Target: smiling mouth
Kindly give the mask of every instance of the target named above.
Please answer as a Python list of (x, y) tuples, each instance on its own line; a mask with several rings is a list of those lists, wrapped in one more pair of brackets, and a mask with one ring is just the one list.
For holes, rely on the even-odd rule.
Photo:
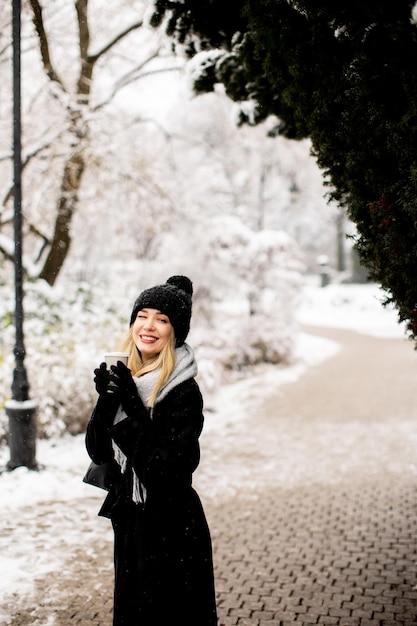
[(142, 342), (149, 343), (155, 342), (159, 339), (157, 337), (145, 335), (140, 335), (140, 338)]

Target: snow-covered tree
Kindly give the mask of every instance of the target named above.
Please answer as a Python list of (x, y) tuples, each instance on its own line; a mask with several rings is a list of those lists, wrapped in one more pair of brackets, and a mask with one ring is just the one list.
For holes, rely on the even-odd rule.
[[(27, 255), (32, 261), (30, 273), (54, 285), (70, 249), (72, 233), (72, 221), (78, 209), (83, 177), (96, 157), (90, 150), (93, 132), (99, 129), (98, 118), (104, 126), (103, 113), (124, 88), (148, 72), (172, 69), (173, 65), (160, 60), (166, 55), (159, 37), (147, 27), (147, 2), (139, 0), (133, 2), (119, 0), (117, 12), (113, 7), (96, 1), (76, 0), (70, 3), (57, 0), (42, 5), (38, 0), (26, 0), (22, 14), (22, 77), (24, 145), (23, 164), (24, 176), (25, 225)], [(5, 132), (2, 138), (4, 191), (0, 219), (0, 250), (10, 258), (10, 243), (7, 238), (10, 221), (10, 205), (13, 191), (9, 168), (11, 142), (9, 133)], [(2, 127), (7, 128), (6, 116), (2, 116)], [(11, 106), (2, 101), (2, 112)], [(0, 68), (2, 73), (9, 69), (4, 63)], [(7, 50), (10, 58), (10, 36)]]

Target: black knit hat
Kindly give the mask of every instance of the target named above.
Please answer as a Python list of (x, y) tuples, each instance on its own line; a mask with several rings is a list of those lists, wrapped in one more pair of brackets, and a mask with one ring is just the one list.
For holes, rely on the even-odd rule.
[(145, 308), (153, 308), (168, 316), (170, 322), (174, 329), (177, 347), (183, 345), (188, 334), (190, 326), (193, 288), (191, 280), (185, 276), (178, 275), (170, 277), (165, 284), (159, 285), (149, 288), (142, 292), (136, 300), (134, 304), (130, 320), (130, 327), (136, 318), (139, 311)]

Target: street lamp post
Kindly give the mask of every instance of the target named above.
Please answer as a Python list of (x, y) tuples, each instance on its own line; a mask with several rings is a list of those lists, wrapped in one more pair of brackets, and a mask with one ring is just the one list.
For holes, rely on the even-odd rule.
[(15, 248), (14, 257), (15, 279), (15, 345), (14, 349), (15, 365), (11, 389), (13, 398), (5, 403), (5, 407), (9, 420), (9, 436), (10, 458), (7, 464), (7, 469), (12, 470), (20, 466), (25, 466), (31, 469), (38, 469), (36, 458), (36, 416), (37, 406), (29, 397), (29, 386), (26, 369), (24, 364), (25, 352), (23, 326), (23, 275), (22, 252), (22, 195), (21, 172), (22, 168), (21, 149), (21, 0), (12, 0), (13, 14), (12, 18), (13, 52), (13, 160), (14, 182), (14, 244)]

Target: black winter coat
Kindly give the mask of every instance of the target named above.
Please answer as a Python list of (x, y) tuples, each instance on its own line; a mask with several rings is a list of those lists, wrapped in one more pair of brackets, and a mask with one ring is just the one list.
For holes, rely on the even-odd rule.
[(113, 461), (114, 473), (113, 483), (99, 514), (111, 518), (115, 535), (115, 585), (113, 626), (166, 626), (179, 623), (183, 626), (217, 626), (211, 540), (200, 498), (192, 487), (192, 474), (198, 465), (200, 456), (198, 439), (203, 426), (202, 397), (196, 381), (189, 378), (170, 391), (153, 409), (152, 419), (148, 408), (141, 404), (137, 415), (128, 417), (114, 426), (113, 421), (117, 407), (111, 397), (100, 396), (87, 428), (86, 443), (89, 454), (93, 461), (100, 464), (113, 459), (112, 438), (128, 458), (128, 469), (133, 467), (147, 493), (144, 504), (135, 504), (131, 498), (131, 470), (121, 474), (119, 466)]

